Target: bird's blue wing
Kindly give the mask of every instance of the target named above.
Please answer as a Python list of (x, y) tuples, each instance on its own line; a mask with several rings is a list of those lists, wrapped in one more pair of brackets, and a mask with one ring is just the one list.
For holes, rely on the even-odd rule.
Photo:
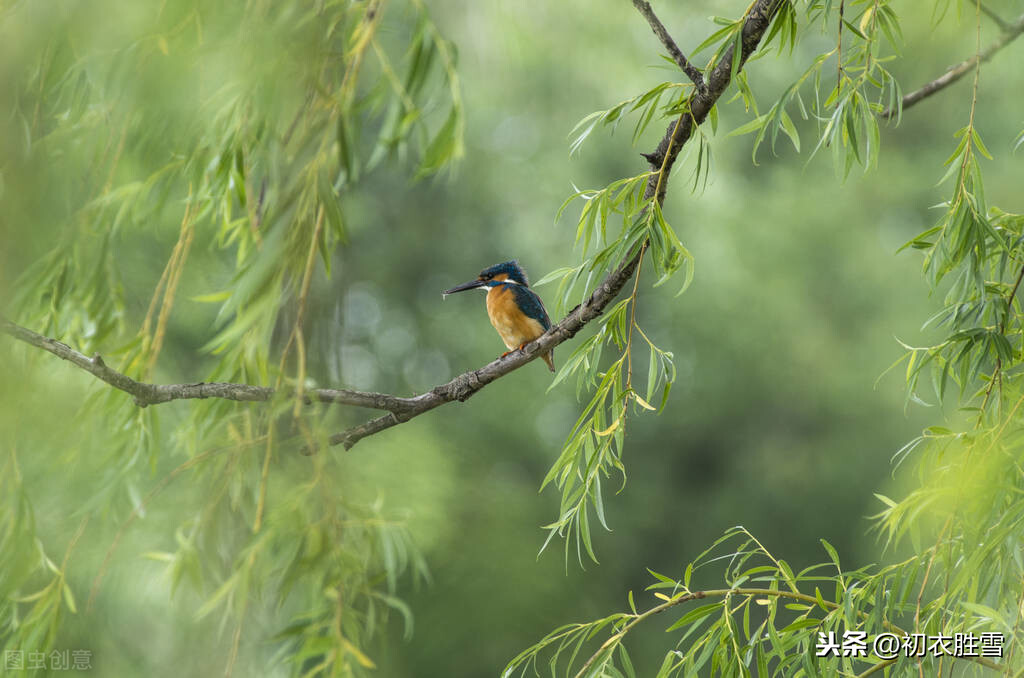
[(527, 316), (536, 320), (542, 325), (545, 330), (551, 328), (551, 322), (542, 302), (538, 295), (529, 288), (519, 284), (513, 284), (508, 286), (512, 288), (516, 298), (516, 302), (519, 307)]

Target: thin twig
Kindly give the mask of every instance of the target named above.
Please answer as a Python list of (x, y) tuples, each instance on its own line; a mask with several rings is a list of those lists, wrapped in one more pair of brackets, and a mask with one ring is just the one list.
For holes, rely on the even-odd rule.
[[(633, 335), (633, 331), (636, 326), (635, 315), (640, 276), (640, 265), (634, 277), (634, 285), (630, 300), (630, 323), (625, 350), (627, 357), (627, 368), (626, 391), (632, 391), (632, 357), (631, 344)], [(643, 250), (647, 247), (646, 241), (641, 249), (641, 267), (642, 265)], [(623, 405), (623, 411), (625, 411), (625, 402)]]
[[(980, 425), (984, 417), (985, 410), (988, 403), (994, 386), (999, 381), (1001, 390), (1002, 372), (1002, 365), (1001, 358), (997, 358), (994, 370), (989, 380), (981, 407), (979, 408), (979, 412), (977, 424)], [(1006, 326), (1006, 322), (1011, 313), (1016, 294), (1024, 276), (1024, 266), (1022, 266), (1014, 285), (1007, 299), (1007, 310), (999, 325), (999, 334), (1005, 334)]]
[[(299, 296), (298, 308), (292, 330), (281, 354), (275, 388), (279, 389), (283, 382), (290, 349), (294, 344), (298, 355), (297, 375), (295, 381), (297, 386), (294, 397), (293, 416), (299, 423), (301, 428), (300, 409), (303, 402), (306, 364), (305, 359), (305, 342), (302, 328), (311, 280), (316, 261), (316, 254), (325, 217), (325, 207), (321, 204), (319, 208), (311, 238)], [(253, 534), (258, 533), (261, 528), (269, 480), (269, 471), (275, 445), (275, 422), (271, 419), (267, 431), (267, 441), (262, 468), (255, 518), (253, 524)]]
[(883, 111), (879, 116), (887, 120), (897, 116), (901, 111), (913, 105), (956, 82), (975, 67), (979, 62), (984, 63), (993, 57), (996, 53), (1018, 37), (1024, 32), (1024, 14), (1014, 22), (1007, 25), (1000, 37), (983, 51), (953, 67), (941, 76), (903, 97), (900, 105)]
[(856, 675), (856, 678), (865, 678), (885, 669), (898, 661), (898, 656), (897, 658), (887, 659), (877, 663), (863, 672)]
[[(181, 224), (179, 239), (173, 250), (171, 258), (165, 270), (167, 274), (166, 285), (155, 331), (153, 335), (148, 358), (143, 375), (148, 376), (152, 374), (158, 357), (161, 351), (170, 314), (173, 307), (176, 292), (195, 233), (195, 215), (191, 201), (192, 193), (190, 184), (189, 195)], [(150, 339), (147, 331), (146, 342)]]
[[(617, 645), (628, 633), (632, 628), (644, 620), (675, 606), (696, 600), (708, 598), (727, 598), (731, 596), (768, 597), (796, 600), (813, 605), (823, 605), (831, 610), (840, 609), (840, 604), (796, 591), (759, 588), (730, 588), (699, 591), (688, 591), (677, 594), (664, 602), (641, 613), (628, 615), (632, 620), (606, 640), (590, 657), (576, 674), (576, 678), (584, 676), (598, 658), (610, 647)], [(1004, 667), (983, 657), (955, 657), (968, 660), (990, 669), (998, 671)], [(907, 635), (906, 630), (884, 619), (881, 624), (887, 631), (900, 635)], [(860, 617), (867, 619), (870, 615), (864, 611), (857, 611)]]
[(298, 417), (298, 409), (302, 399), (306, 374), (305, 345), (302, 327), (317, 253), (326, 212), (322, 204), (319, 209), (313, 232), (312, 234), (300, 291), (298, 309), (292, 332), (282, 356), (280, 365), (278, 386), (285, 371), (285, 364), (288, 353), (287, 346), (296, 345), (298, 354), (298, 367), (296, 377), (297, 388), (296, 403), (294, 414)]
[(843, 67), (842, 54), (842, 41), (845, 5), (844, 0), (840, 0), (838, 11), (837, 48), (837, 73), (836, 96), (836, 106), (837, 110), (840, 105), (842, 82)]
[(980, 11), (990, 18), (1001, 30), (1006, 31), (1012, 30), (1011, 25), (1000, 16), (983, 3), (980, 6)]
[(1018, 290), (1024, 277), (1024, 265), (1019, 272), (1014, 285), (1010, 293), (1007, 298), (1007, 312), (1002, 319), (1000, 326), (1000, 333), (1005, 333), (1006, 327), (1006, 322), (1013, 309), (1012, 309), (1016, 296)]
[(705, 85), (703, 75), (685, 56), (654, 12), (649, 2), (642, 0), (633, 0), (633, 4), (648, 22), (652, 30), (662, 43), (673, 60), (690, 79), (698, 90), (705, 90)]
[[(1024, 616), (1024, 577), (1021, 578), (1022, 589), (1021, 594), (1018, 598), (1016, 607), (1014, 608), (1017, 612), (1017, 616), (1010, 633), (1011, 638), (1017, 637), (1017, 628), (1021, 625), (1022, 616)], [(1018, 642), (1011, 642), (1009, 653), (1004, 660), (1008, 666), (1012, 666), (1016, 649), (1021, 644)], [(1016, 675), (1024, 674), (1024, 667)]]

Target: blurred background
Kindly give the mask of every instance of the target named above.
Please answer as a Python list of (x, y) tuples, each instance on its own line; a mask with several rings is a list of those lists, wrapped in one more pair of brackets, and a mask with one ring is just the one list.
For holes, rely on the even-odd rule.
[[(654, 341), (674, 354), (679, 374), (664, 414), (633, 417), (626, 437), (624, 489), (604, 499), (611, 532), (594, 532), (599, 564), (566, 562), (559, 542), (538, 556), (546, 524), (556, 518), (558, 495), (538, 488), (581, 409), (571, 382), (546, 393), (552, 377), (539, 361), (514, 372), (462, 404), (453, 404), (363, 441), (349, 452), (334, 449), (345, 472), (344, 490), (403, 515), (430, 571), (429, 581), (401, 580), (397, 591), (414, 613), (410, 638), (395, 615), (370, 647), (379, 677), (495, 675), (513, 655), (557, 626), (625, 609), (628, 590), (642, 607), (650, 603), (648, 568), (674, 577), (730, 526), (743, 525), (796, 569), (828, 559), (818, 540), (827, 539), (852, 568), (886, 559), (867, 518), (881, 508), (872, 493), (900, 494), (889, 458), (924, 427), (956, 415), (904, 402), (903, 371), (878, 378), (903, 352), (897, 340), (921, 346), (930, 338), (920, 327), (940, 306), (941, 293), (928, 290), (916, 252), (895, 250), (934, 221), (929, 208), (946, 198), (939, 180), (970, 106), (970, 78), (907, 111), (901, 125), (884, 128), (879, 167), (840, 180), (826, 151), (808, 160), (816, 139), (813, 121), (800, 121), (802, 155), (785, 140), (751, 160), (751, 138), (725, 136), (750, 118), (739, 100), (722, 106), (708, 187), (691, 193), (694, 158), (678, 163), (664, 212), (696, 259), (696, 281), (680, 298), (673, 284), (653, 289), (644, 271), (637, 320)], [(453, 174), (410, 183), (408, 167), (383, 165), (343, 199), (349, 234), (327, 277), (318, 272), (310, 301), (310, 375), (321, 384), (411, 395), (487, 362), (504, 351), (477, 294), (441, 299), (440, 292), (501, 261), (517, 257), (533, 279), (574, 262), (575, 205), (555, 224), (555, 212), (574, 188), (597, 188), (640, 171), (663, 130), (655, 124), (636, 147), (630, 145), (631, 121), (595, 132), (575, 157), (569, 157), (567, 135), (582, 117), (677, 76), (659, 56), (660, 46), (629, 3), (568, 1), (556, 3), (431, 2), (432, 19), (456, 47), (467, 120), (465, 159)], [(172, 598), (162, 564), (140, 556), (174, 542), (174, 529), (196, 498), (185, 477), (169, 486), (125, 532), (96, 612), (65, 617), (58, 645), (92, 649), (96, 675), (221, 675), (231, 632), (193, 614), (204, 596), (182, 589)], [(40, 540), (61, 557), (104, 472), (104, 424), (75, 417), (86, 395), (100, 388), (86, 375), (43, 354), (0, 362), (0, 434), (17, 452)], [(0, 283), (8, 287), (73, 224), (33, 216), (27, 206), (65, 199), (60, 168), (11, 175), (14, 140), (7, 136)], [(979, 128), (995, 158), (985, 164), (989, 202), (1018, 207), (1024, 168), (1010, 150), (1023, 122), (1018, 107), (1001, 105), (1008, 84), (1019, 82), (1023, 44), (1014, 44), (985, 66), (979, 87)], [(185, 273), (156, 380), (200, 381), (213, 363), (203, 352), (216, 309), (193, 299), (224, 286), (219, 253), (199, 246)], [(933, 22), (932, 7), (903, 3), (906, 56), (891, 67), (907, 92), (973, 53), (973, 17)], [(123, 234), (126, 317), (138, 323), (177, 233), (173, 228)], [(748, 65), (749, 82), (765, 109), (832, 39), (813, 32), (791, 54), (770, 54)], [(125, 513), (93, 518), (75, 550), (72, 588), (83, 601)], [(685, 52), (715, 30), (710, 14), (740, 15), (745, 5), (701, 2), (656, 8)], [(628, 644), (639, 676), (654, 673), (665, 648), (664, 624), (654, 623)], [(258, 666), (281, 619), (247, 626), (241, 666)], [(40, 19), (2, 75), (14, 79), (36, 47), (44, 54), (46, 22)], [(170, 75), (141, 71), (138, 95), (166, 94), (170, 116), (190, 106), (144, 78), (175, 86), (173, 66)], [(109, 31), (131, 33), (133, 16), (103, 15)], [(1021, 13), (1019, 3), (995, 1), (990, 7), (1010, 19)], [(152, 470), (144, 495), (182, 460)], [(171, 422), (192, 404), (161, 405)], [(553, 286), (537, 288), (555, 318)], [(582, 337), (555, 350), (559, 365)], [(101, 21), (81, 25), (83, 40)]]

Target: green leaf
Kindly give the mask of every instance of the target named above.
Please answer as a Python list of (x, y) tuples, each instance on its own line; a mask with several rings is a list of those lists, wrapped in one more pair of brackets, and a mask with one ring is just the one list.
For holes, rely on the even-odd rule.
[(800, 151), (800, 142), (798, 133), (792, 120), (785, 109), (780, 109), (780, 117), (782, 129), (790, 139), (795, 149), (799, 153)]
[(77, 614), (77, 608), (74, 596), (70, 587), (67, 583), (64, 583), (63, 587), (63, 595), (67, 607), (72, 614)]
[(1005, 616), (996, 610), (986, 605), (979, 603), (966, 601), (962, 601), (960, 605), (982, 618), (982, 620), (989, 620), (997, 625), (1004, 632), (1012, 635), (1014, 633), (1013, 626), (1008, 621)]
[(195, 615), (196, 620), (201, 620), (217, 608), (229, 595), (233, 593), (241, 575), (241, 570), (234, 572), (210, 597), (199, 609)]
[(461, 110), (453, 105), (445, 122), (431, 141), (424, 153), (416, 177), (422, 177), (435, 173), (447, 165), (460, 159), (463, 155), (463, 142), (460, 135), (457, 131), (461, 122)]
[(222, 290), (224, 291), (190, 297), (190, 300), (199, 303), (218, 303), (227, 299), (231, 296), (232, 292), (231, 290)]
[(669, 627), (665, 632), (671, 632), (678, 629), (700, 620), (709, 615), (723, 608), (721, 601), (714, 603), (706, 604), (692, 610), (686, 614)]
[(828, 553), (833, 563), (835, 564), (837, 571), (842, 572), (839, 559), (838, 554), (836, 550), (829, 542), (824, 539), (819, 539), (825, 549)]
[(768, 116), (767, 114), (763, 114), (756, 117), (750, 121), (731, 131), (725, 137), (740, 136), (745, 135), (763, 129)]

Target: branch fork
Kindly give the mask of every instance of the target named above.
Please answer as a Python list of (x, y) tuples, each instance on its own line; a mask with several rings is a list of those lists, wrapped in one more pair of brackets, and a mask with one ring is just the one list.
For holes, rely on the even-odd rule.
[(687, 59), (653, 10), (649, 2), (645, 0), (633, 0), (633, 4), (648, 22), (652, 30), (666, 49), (672, 59), (694, 84), (698, 92), (704, 92), (706, 88), (702, 72)]

